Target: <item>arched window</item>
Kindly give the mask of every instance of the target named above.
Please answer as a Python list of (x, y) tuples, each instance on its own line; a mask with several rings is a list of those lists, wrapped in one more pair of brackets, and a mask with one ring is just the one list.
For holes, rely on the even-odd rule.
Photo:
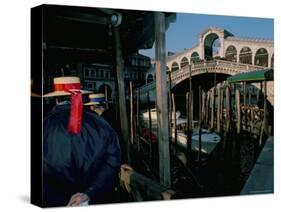
[(199, 61), (200, 60), (199, 55), (197, 52), (193, 52), (191, 55), (190, 61), (192, 62), (190, 63), (195, 63)]
[(182, 68), (189, 64), (189, 62), (187, 58), (185, 57), (183, 57), (181, 61), (181, 65), (180, 63), (181, 68)]
[(274, 68), (274, 53), (271, 58), (271, 68)]
[(255, 65), (263, 66), (268, 67), (268, 53), (266, 49), (265, 48), (261, 48), (257, 50), (255, 57)]
[(225, 55), (226, 60), (230, 61), (237, 62), (237, 52), (236, 48), (232, 45), (231, 45), (227, 47)]
[(174, 71), (179, 70), (179, 66), (177, 62), (173, 62), (172, 65), (171, 71), (173, 72)]
[(241, 63), (248, 64), (252, 64), (252, 52), (250, 48), (248, 47), (243, 47), (240, 52), (239, 57), (240, 64)]
[(153, 75), (151, 74), (150, 73), (147, 77), (147, 83), (149, 83), (153, 81), (154, 79), (153, 80)]
[(167, 65), (166, 67), (166, 71), (169, 71), (169, 67)]

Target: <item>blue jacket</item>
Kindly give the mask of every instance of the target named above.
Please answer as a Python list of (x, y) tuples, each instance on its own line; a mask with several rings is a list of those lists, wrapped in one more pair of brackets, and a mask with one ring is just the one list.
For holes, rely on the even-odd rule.
[(82, 125), (80, 134), (76, 135), (69, 134), (67, 129), (70, 111), (70, 104), (65, 105), (59, 105), (55, 107), (53, 111), (44, 118), (43, 129), (43, 202), (45, 207), (60, 206), (66, 205), (72, 195), (78, 192), (85, 193), (90, 197), (92, 203), (102, 200), (106, 194), (112, 189), (114, 178), (116, 178), (119, 171), (121, 156), (118, 140), (116, 134), (109, 124), (103, 119), (94, 113), (84, 108), (83, 109)]

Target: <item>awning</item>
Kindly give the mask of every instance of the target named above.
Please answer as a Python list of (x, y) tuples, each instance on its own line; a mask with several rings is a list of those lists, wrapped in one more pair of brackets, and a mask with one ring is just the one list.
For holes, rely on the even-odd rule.
[(273, 80), (273, 69), (267, 69), (263, 70), (259, 70), (243, 73), (232, 76), (227, 78), (228, 83), (246, 82), (252, 82), (265, 81), (269, 81)]

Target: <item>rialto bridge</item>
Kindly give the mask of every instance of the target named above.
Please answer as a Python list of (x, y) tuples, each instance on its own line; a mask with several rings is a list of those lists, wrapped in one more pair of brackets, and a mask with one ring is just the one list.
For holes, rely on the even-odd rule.
[[(171, 71), (172, 89), (186, 92), (187, 86), (187, 79), (189, 79), (190, 71), (195, 86), (200, 84), (206, 90), (213, 86), (214, 78), (215, 76), (217, 82), (225, 80), (228, 76), (240, 73), (269, 68), (274, 66), (274, 44), (273, 40), (252, 39), (235, 37), (233, 34), (223, 29), (211, 27), (200, 34), (199, 39), (199, 44), (191, 48), (175, 54), (166, 58), (167, 66), (167, 71)], [(150, 91), (153, 99), (153, 91), (155, 94), (155, 72), (153, 69), (146, 74), (146, 85), (140, 88), (141, 94)], [(268, 99), (273, 106), (274, 97), (273, 82), (268, 82)]]

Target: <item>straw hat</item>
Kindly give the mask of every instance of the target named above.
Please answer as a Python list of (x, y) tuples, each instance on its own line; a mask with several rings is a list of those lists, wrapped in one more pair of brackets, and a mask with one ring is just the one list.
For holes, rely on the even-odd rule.
[(103, 93), (99, 93), (97, 94), (90, 94), (89, 97), (90, 101), (84, 104), (85, 105), (96, 105), (107, 102), (105, 100), (105, 95)]
[(71, 91), (79, 91), (83, 94), (87, 94), (92, 93), (91, 91), (81, 90), (80, 87), (80, 78), (78, 77), (71, 77), (67, 76), (69, 77), (57, 77), (53, 79), (54, 83), (54, 91), (43, 95), (43, 97), (49, 97), (60, 96), (71, 95)]

